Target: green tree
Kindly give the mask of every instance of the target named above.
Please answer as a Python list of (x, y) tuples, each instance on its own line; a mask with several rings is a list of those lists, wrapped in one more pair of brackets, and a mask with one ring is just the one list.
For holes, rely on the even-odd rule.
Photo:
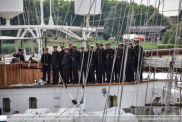
[[(162, 41), (163, 44), (169, 44), (167, 43), (172, 44), (176, 43), (175, 42), (176, 30), (177, 24), (173, 24), (173, 25), (169, 30), (168, 28), (164, 35)], [(181, 35), (177, 35), (181, 37), (182, 35), (182, 30), (180, 34)], [(179, 28), (180, 24), (179, 23), (178, 30), (179, 32), (180, 26)], [(182, 41), (179, 43), (182, 44)], [(179, 34), (178, 31), (177, 33)]]

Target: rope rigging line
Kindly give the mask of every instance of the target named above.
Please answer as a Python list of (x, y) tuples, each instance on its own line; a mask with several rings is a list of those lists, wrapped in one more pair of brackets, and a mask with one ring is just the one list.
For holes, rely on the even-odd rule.
[[(111, 33), (111, 37), (112, 37), (113, 29), (115, 21), (115, 19), (117, 8), (117, 3), (116, 1), (115, 10), (114, 17), (112, 27)], [(110, 41), (111, 43), (111, 40)]]
[[(96, 32), (95, 33), (97, 37), (98, 34), (98, 30), (97, 29), (100, 25), (100, 21), (102, 16), (103, 10), (105, 4), (105, 0), (103, 0), (102, 4), (102, 8), (100, 9), (100, 13), (101, 13), (99, 17), (98, 25), (96, 27)], [(95, 40), (96, 42), (96, 37)]]
[[(118, 28), (117, 33), (117, 38), (115, 39), (118, 39), (119, 34), (120, 30), (119, 32), (120, 28), (121, 20), (122, 11), (122, 7), (123, 9), (122, 4), (124, 7), (124, 3), (123, 0), (122, 0), (121, 4), (122, 2), (121, 7), (120, 15)], [(126, 4), (127, 6), (127, 2), (125, 2)], [(119, 41), (121, 40), (116, 40)], [(124, 13), (125, 13), (125, 12), (124, 11)]]
[(66, 17), (65, 15), (64, 21), (62, 27), (62, 29), (64, 25), (67, 17), (68, 13), (69, 12), (72, 1), (73, 0), (71, 0), (67, 11), (66, 13)]

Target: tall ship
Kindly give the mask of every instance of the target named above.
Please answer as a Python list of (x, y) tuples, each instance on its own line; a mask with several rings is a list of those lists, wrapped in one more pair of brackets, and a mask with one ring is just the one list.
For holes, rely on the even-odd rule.
[[(0, 113), (0, 119), (5, 116), (8, 122), (58, 122), (62, 121), (77, 122), (104, 122), (108, 121), (127, 122), (141, 122), (145, 121), (160, 122), (181, 122), (182, 90), (181, 86), (182, 78), (182, 71), (181, 24), (181, 0), (175, 2), (179, 8), (176, 8), (178, 13), (175, 26), (169, 25), (164, 26), (165, 20), (164, 12), (172, 11), (174, 10), (164, 10), (165, 5), (170, 1), (160, 0), (156, 0), (153, 8), (150, 0), (146, 0), (148, 5), (144, 6), (144, 1), (140, 0), (138, 5), (135, 0), (110, 1), (104, 0), (77, 0), (73, 1), (55, 0), (0, 0), (0, 15), (1, 19), (0, 26)], [(6, 53), (7, 48), (4, 43), (12, 41), (11, 47), (14, 51), (10, 53)], [(107, 7), (112, 3), (112, 7), (109, 14), (105, 16)], [(162, 38), (168, 41), (167, 44), (160, 45)], [(70, 10), (72, 14), (68, 25), (68, 17)], [(174, 32), (168, 34), (170, 27)], [(138, 14), (136, 8), (137, 4), (139, 7)], [(57, 11), (65, 16), (57, 14), (56, 11)], [(81, 24), (76, 26), (75, 21)], [(51, 34), (55, 36), (49, 36)]]

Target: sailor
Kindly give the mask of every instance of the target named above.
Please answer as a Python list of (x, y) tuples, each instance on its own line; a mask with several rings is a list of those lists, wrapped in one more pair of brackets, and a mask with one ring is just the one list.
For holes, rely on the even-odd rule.
[[(106, 72), (107, 78), (107, 83), (111, 82), (110, 81), (112, 69), (114, 55), (114, 51), (111, 47), (111, 43), (109, 42), (107, 43), (106, 44), (106, 48), (107, 48), (104, 53), (105, 61)], [(112, 83), (113, 81), (113, 76), (112, 78)]]
[[(96, 49), (95, 51), (96, 53), (100, 50), (99, 49), (100, 42), (96, 42), (95, 45), (96, 43)], [(96, 77), (97, 81), (99, 81), (98, 78), (99, 77), (98, 74), (97, 68), (98, 70), (97, 65), (96, 66), (95, 64), (96, 73)], [(96, 65), (97, 63), (97, 59), (96, 61)]]
[[(128, 42), (129, 44), (129, 40), (127, 39), (125, 39), (125, 44), (124, 48), (125, 50)], [(130, 47), (133, 48), (133, 45)]]
[(77, 46), (75, 45), (73, 45), (73, 51), (71, 52), (72, 64), (72, 74), (73, 72), (72, 78), (72, 82), (75, 84), (79, 83), (78, 82), (78, 72), (79, 58), (79, 51), (75, 50), (77, 49)]
[(63, 58), (62, 64), (63, 70), (63, 78), (62, 76), (64, 83), (68, 84), (69, 82), (70, 73), (71, 61), (71, 56), (69, 52), (69, 48), (67, 47), (65, 47), (65, 52)]
[(58, 76), (59, 70), (59, 66), (60, 68), (59, 63), (59, 56), (60, 56), (58, 51), (57, 50), (58, 45), (53, 45), (53, 49), (54, 51), (52, 53), (52, 58), (51, 63), (53, 74), (53, 83), (51, 83), (55, 85), (58, 84), (59, 74)]
[(96, 52), (100, 49), (99, 45), (100, 47), (100, 42), (96, 42), (95, 45), (96, 43), (96, 48), (95, 52)]
[(69, 52), (70, 54), (73, 50), (73, 44), (71, 43), (69, 43)]
[[(142, 63), (144, 55), (143, 50), (143, 48), (139, 45), (139, 41), (141, 40), (138, 39), (134, 39), (134, 43), (136, 46), (135, 45), (134, 49), (136, 53), (135, 68), (135, 70), (136, 74), (135, 72), (136, 76), (135, 74), (136, 78), (135, 79), (139, 81), (141, 81), (142, 81), (143, 77), (142, 73), (143, 75), (143, 72)], [(139, 76), (140, 76), (140, 80), (139, 80)], [(141, 75), (137, 75), (138, 74), (139, 74)]]
[(94, 45), (92, 45), (91, 44), (90, 49), (88, 57), (89, 55), (89, 61), (88, 62), (90, 66), (89, 71), (88, 77), (87, 80), (88, 83), (95, 83), (94, 68), (95, 70), (95, 57), (96, 55), (93, 49), (94, 47)]
[(136, 58), (136, 54), (133, 48), (132, 47), (132, 43), (130, 42), (129, 41), (128, 48), (127, 62), (126, 67), (126, 82), (133, 82), (134, 80), (134, 62)]
[(60, 76), (63, 77), (63, 71), (62, 62), (65, 51), (64, 48), (65, 48), (64, 45), (61, 45), (60, 58), (59, 57), (60, 70)]
[[(98, 83), (105, 83), (105, 67), (104, 69), (105, 65), (104, 53), (103, 44), (103, 43), (100, 43), (99, 45), (99, 49), (96, 53), (96, 57), (97, 67), (98, 78), (97, 76), (98, 79), (96, 79), (100, 82)], [(102, 79), (103, 77), (103, 81)]]
[(48, 49), (46, 46), (44, 49), (44, 54), (42, 54), (41, 59), (41, 61), (43, 69), (43, 81), (46, 81), (46, 72), (48, 76), (47, 85), (51, 84), (50, 83), (50, 77), (51, 63), (51, 54), (48, 53)]
[[(69, 43), (69, 53), (71, 54), (73, 50), (73, 44), (71, 43)], [(70, 67), (70, 81), (72, 84), (72, 67)]]
[[(115, 81), (118, 82), (119, 82), (119, 78), (121, 83), (122, 82), (123, 72), (124, 57), (124, 53), (125, 53), (123, 48), (124, 44), (122, 43), (118, 43), (117, 56), (116, 56), (115, 71)], [(121, 65), (122, 63), (122, 67)]]
[(15, 57), (19, 58), (21, 63), (23, 63), (25, 61), (24, 54), (24, 48), (20, 48), (19, 50), (19, 54), (18, 52)]
[[(83, 83), (83, 72), (84, 74), (84, 78), (86, 78), (86, 56), (85, 47), (83, 46), (81, 46), (81, 50), (80, 54), (79, 63), (80, 75), (81, 79), (80, 77), (80, 83)], [(82, 71), (82, 72), (81, 73), (81, 71)]]

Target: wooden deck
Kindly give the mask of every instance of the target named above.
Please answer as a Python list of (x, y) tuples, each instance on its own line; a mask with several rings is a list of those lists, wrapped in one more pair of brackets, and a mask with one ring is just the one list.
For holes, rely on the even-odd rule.
[(33, 80), (39, 80), (42, 75), (41, 70), (39, 69), (24, 69), (22, 68), (22, 64), (8, 64), (4, 65), (0, 65), (0, 75), (1, 73), (0, 82), (0, 87), (10, 85), (18, 84), (29, 83), (33, 83)]

